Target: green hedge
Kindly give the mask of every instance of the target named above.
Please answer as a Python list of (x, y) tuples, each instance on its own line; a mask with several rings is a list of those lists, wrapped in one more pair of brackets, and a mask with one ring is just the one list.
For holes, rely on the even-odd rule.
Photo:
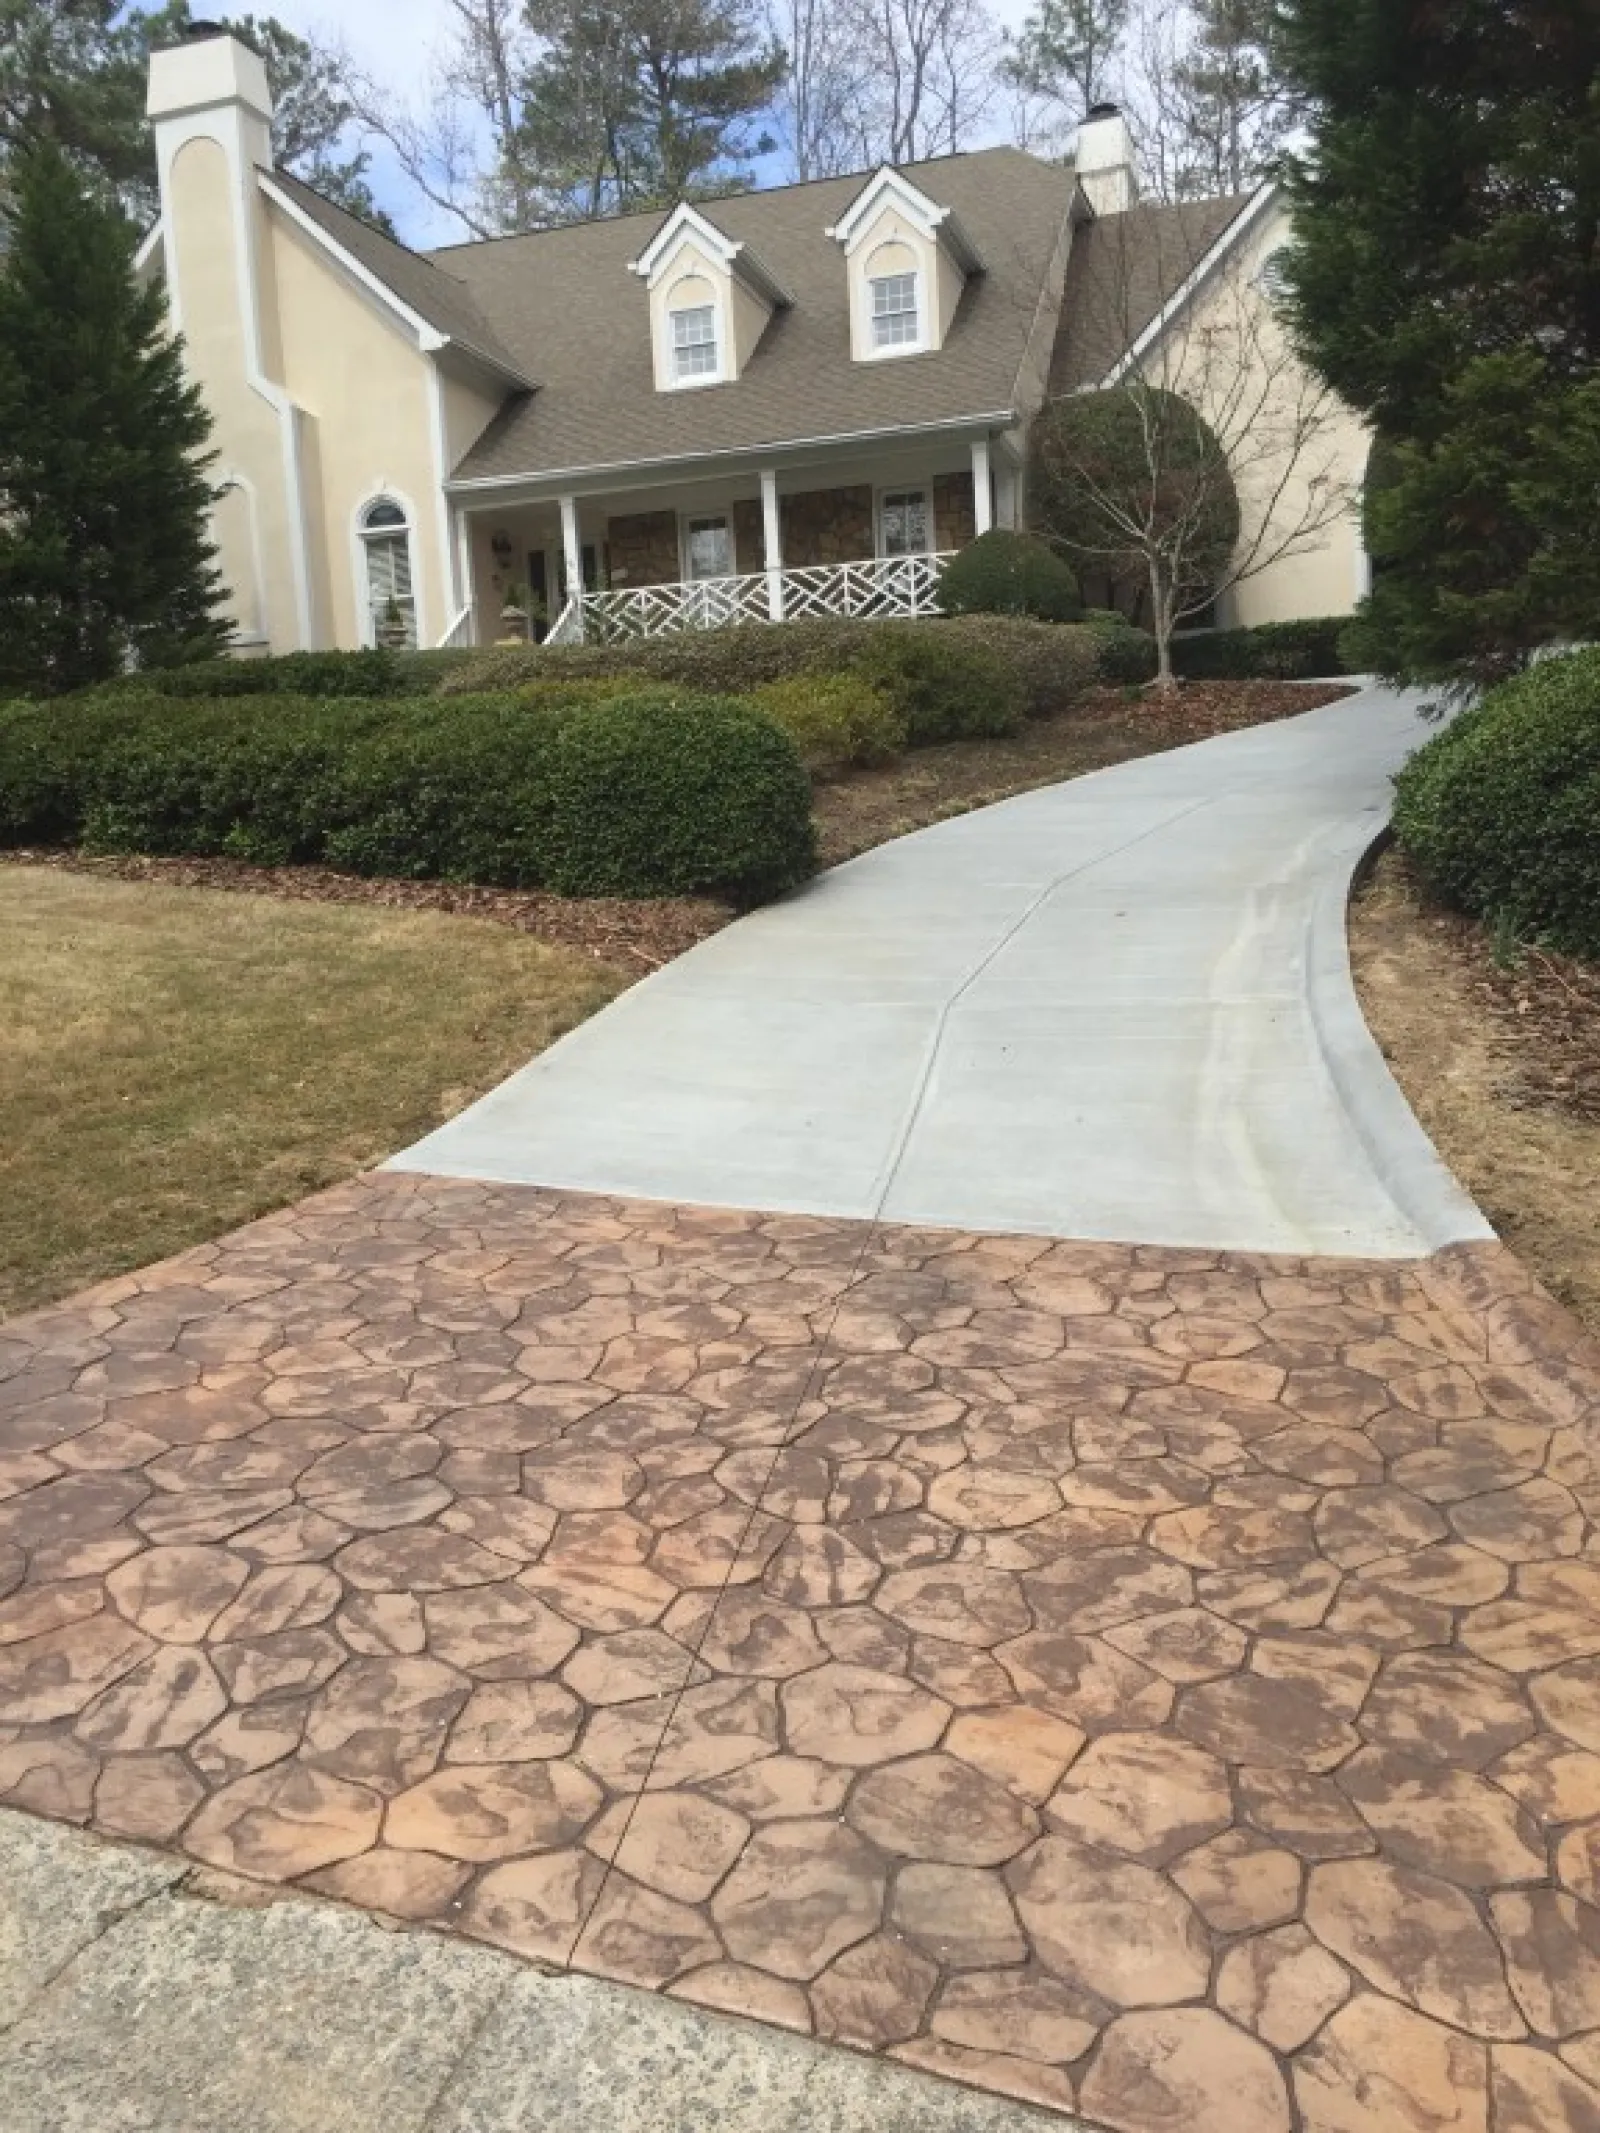
[(713, 893), (747, 906), (768, 900), (805, 880), (817, 865), (808, 781), (791, 739), (748, 704), (657, 688), (582, 708), (563, 722), (553, 761), (550, 884), (564, 894), (632, 896)]
[(1493, 691), (1416, 753), (1397, 778), (1394, 826), (1398, 841), (1424, 878), (1447, 900), (1510, 931), (1580, 955), (1600, 956), (1600, 651), (1587, 651), (1542, 663)]
[[(907, 742), (906, 720), (891, 699), (862, 674), (849, 672), (796, 677), (762, 684), (747, 693), (749, 702), (790, 735), (811, 777), (821, 780), (842, 775), (850, 769), (889, 763), (903, 751)], [(616, 683), (584, 685), (615, 690)]]
[(1267, 623), (1251, 629), (1212, 631), (1175, 638), (1172, 649), (1174, 668), (1180, 676), (1190, 679), (1261, 679), (1302, 680), (1337, 675), (1346, 672), (1340, 641), (1350, 621), (1348, 616)]
[(967, 615), (923, 621), (802, 620), (775, 627), (747, 626), (605, 645), (503, 647), (481, 653), (440, 683), (441, 695), (574, 679), (631, 675), (718, 693), (744, 694), (761, 685), (814, 675), (860, 672), (885, 692), (905, 719), (910, 743), (1014, 730), (1017, 718), (1062, 710), (1095, 679), (1099, 640), (1076, 628), (1008, 616)]
[(943, 569), (938, 592), (939, 605), (947, 615), (992, 614), (1031, 618), (1050, 623), (1071, 623), (1079, 617), (1083, 606), (1074, 572), (1051, 547), (1034, 535), (995, 527), (960, 550)]
[(1152, 634), (1133, 625), (1117, 610), (1086, 610), (1083, 619), (1085, 627), (1094, 637), (1097, 653), (1097, 670), (1100, 679), (1108, 683), (1135, 685), (1147, 683), (1155, 677), (1159, 663), (1156, 643)]
[(165, 670), (143, 670), (126, 682), (106, 685), (110, 694), (124, 694), (129, 689), (162, 697), (210, 700), (237, 696), (282, 695), (323, 699), (353, 697), (392, 698), (432, 694), (446, 676), (472, 658), (472, 653), (455, 649), (407, 652), (373, 648), (354, 651), (314, 651), (259, 658), (223, 658)]
[[(594, 838), (585, 804), (581, 769), (601, 748), (614, 705), (549, 702), (533, 709), (508, 693), (413, 699), (253, 697), (205, 701), (130, 694), (0, 706), (0, 845), (73, 845), (161, 854), (226, 855), (268, 864), (320, 863), (363, 874), (452, 878), (522, 888), (617, 874), (605, 852), (586, 860)], [(619, 710), (617, 728), (647, 767), (632, 777), (614, 769), (612, 840), (632, 840), (631, 894), (677, 894), (686, 886), (746, 901), (801, 879), (811, 834), (807, 782), (792, 741), (751, 706), (705, 703), (660, 690)], [(654, 787), (676, 794), (694, 819), (672, 831)], [(648, 714), (662, 717), (663, 734), (645, 747), (639, 736)], [(770, 796), (787, 775), (787, 814)], [(742, 788), (753, 762), (759, 769), (754, 798)], [(719, 782), (715, 764), (721, 747), (730, 750)], [(673, 770), (675, 749), (688, 767)]]

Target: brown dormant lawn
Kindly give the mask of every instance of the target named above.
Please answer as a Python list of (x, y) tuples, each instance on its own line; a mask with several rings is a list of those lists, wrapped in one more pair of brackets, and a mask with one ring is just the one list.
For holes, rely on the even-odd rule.
[(480, 920), (367, 906), (320, 905), (11, 866), (0, 870), (0, 1316), (167, 1255), (362, 1169), (418, 1136), (613, 997), (627, 977), (604, 963)]

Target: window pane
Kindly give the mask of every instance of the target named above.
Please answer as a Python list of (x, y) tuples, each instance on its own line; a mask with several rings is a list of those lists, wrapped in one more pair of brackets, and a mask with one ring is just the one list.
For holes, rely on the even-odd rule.
[(728, 575), (732, 573), (732, 554), (728, 521), (724, 518), (690, 520), (687, 531), (688, 571), (690, 578), (696, 580)]
[(890, 557), (928, 553), (931, 549), (928, 498), (925, 491), (885, 492), (880, 507), (883, 554)]
[(718, 368), (714, 306), (701, 306), (671, 313), (673, 340), (673, 376), (680, 378), (715, 374)]
[(918, 340), (917, 279), (916, 274), (902, 274), (871, 279), (873, 340), (876, 347), (913, 344)]
[(364, 526), (372, 529), (405, 526), (405, 517), (401, 507), (385, 498), (371, 505), (364, 516)]

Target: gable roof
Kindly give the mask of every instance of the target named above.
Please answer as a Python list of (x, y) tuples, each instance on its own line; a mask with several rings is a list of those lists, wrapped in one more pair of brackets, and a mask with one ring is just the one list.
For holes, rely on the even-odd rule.
[(1257, 195), (1253, 192), (1179, 204), (1143, 203), (1117, 214), (1101, 216), (1077, 229), (1071, 251), (1049, 381), (1051, 397), (1101, 385)]
[(489, 326), (538, 388), (502, 410), (455, 471), (459, 481), (531, 478), (1005, 416), (1011, 409), (1039, 315), (1039, 299), (1075, 196), (1074, 173), (1011, 148), (997, 148), (906, 167), (906, 174), (936, 204), (953, 212), (986, 264), (970, 278), (941, 350), (880, 364), (851, 360), (847, 271), (829, 232), (872, 178), (861, 175), (721, 198), (705, 210), (731, 242), (748, 245), (793, 301), (774, 315), (738, 381), (697, 390), (661, 393), (655, 390), (646, 291), (629, 269), (669, 218), (660, 212), (442, 248), (430, 260), (468, 292)]
[(330, 202), (288, 171), (276, 168), (269, 174), (272, 183), (340, 248), (434, 330), (524, 387), (531, 383), (533, 376), (502, 343), (464, 283), (430, 258), (414, 252)]

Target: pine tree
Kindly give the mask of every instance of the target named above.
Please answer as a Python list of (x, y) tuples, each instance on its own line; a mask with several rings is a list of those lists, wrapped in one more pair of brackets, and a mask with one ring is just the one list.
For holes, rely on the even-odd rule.
[(1593, 409), (1600, 382), (1600, 11), (1537, 0), (1284, 0), (1278, 54), (1308, 101), (1313, 146), (1288, 164), (1297, 238), (1285, 264), (1297, 343), (1345, 399), (1373, 422), (1391, 474), (1367, 513), (1376, 574), (1367, 637), (1384, 671), (1404, 679), (1480, 682), (1521, 663), (1539, 643), (1600, 632), (1600, 569), (1594, 561), (1594, 504)]
[(1127, 31), (1131, 0), (1034, 0), (1001, 67), (1007, 79), (1021, 89), (1062, 106), (1072, 122), (1081, 121), (1091, 108), (1112, 96), (1120, 46)]
[(740, 190), (751, 182), (744, 159), (771, 151), (776, 143), (759, 125), (787, 71), (783, 52), (763, 38), (752, 0), (527, 0), (526, 21), (545, 46), (526, 78), (518, 149), (547, 182), (549, 219), (582, 219)]
[(14, 214), (0, 282), (0, 683), (43, 692), (70, 689), (112, 677), (129, 663), (168, 664), (222, 650), (227, 632), (214, 613), (223, 593), (208, 534), (208, 415), (182, 370), (180, 346), (169, 336), (160, 286), (139, 284), (133, 269), (134, 234), (118, 213), (89, 196), (61, 149), (45, 143), (14, 165)]

